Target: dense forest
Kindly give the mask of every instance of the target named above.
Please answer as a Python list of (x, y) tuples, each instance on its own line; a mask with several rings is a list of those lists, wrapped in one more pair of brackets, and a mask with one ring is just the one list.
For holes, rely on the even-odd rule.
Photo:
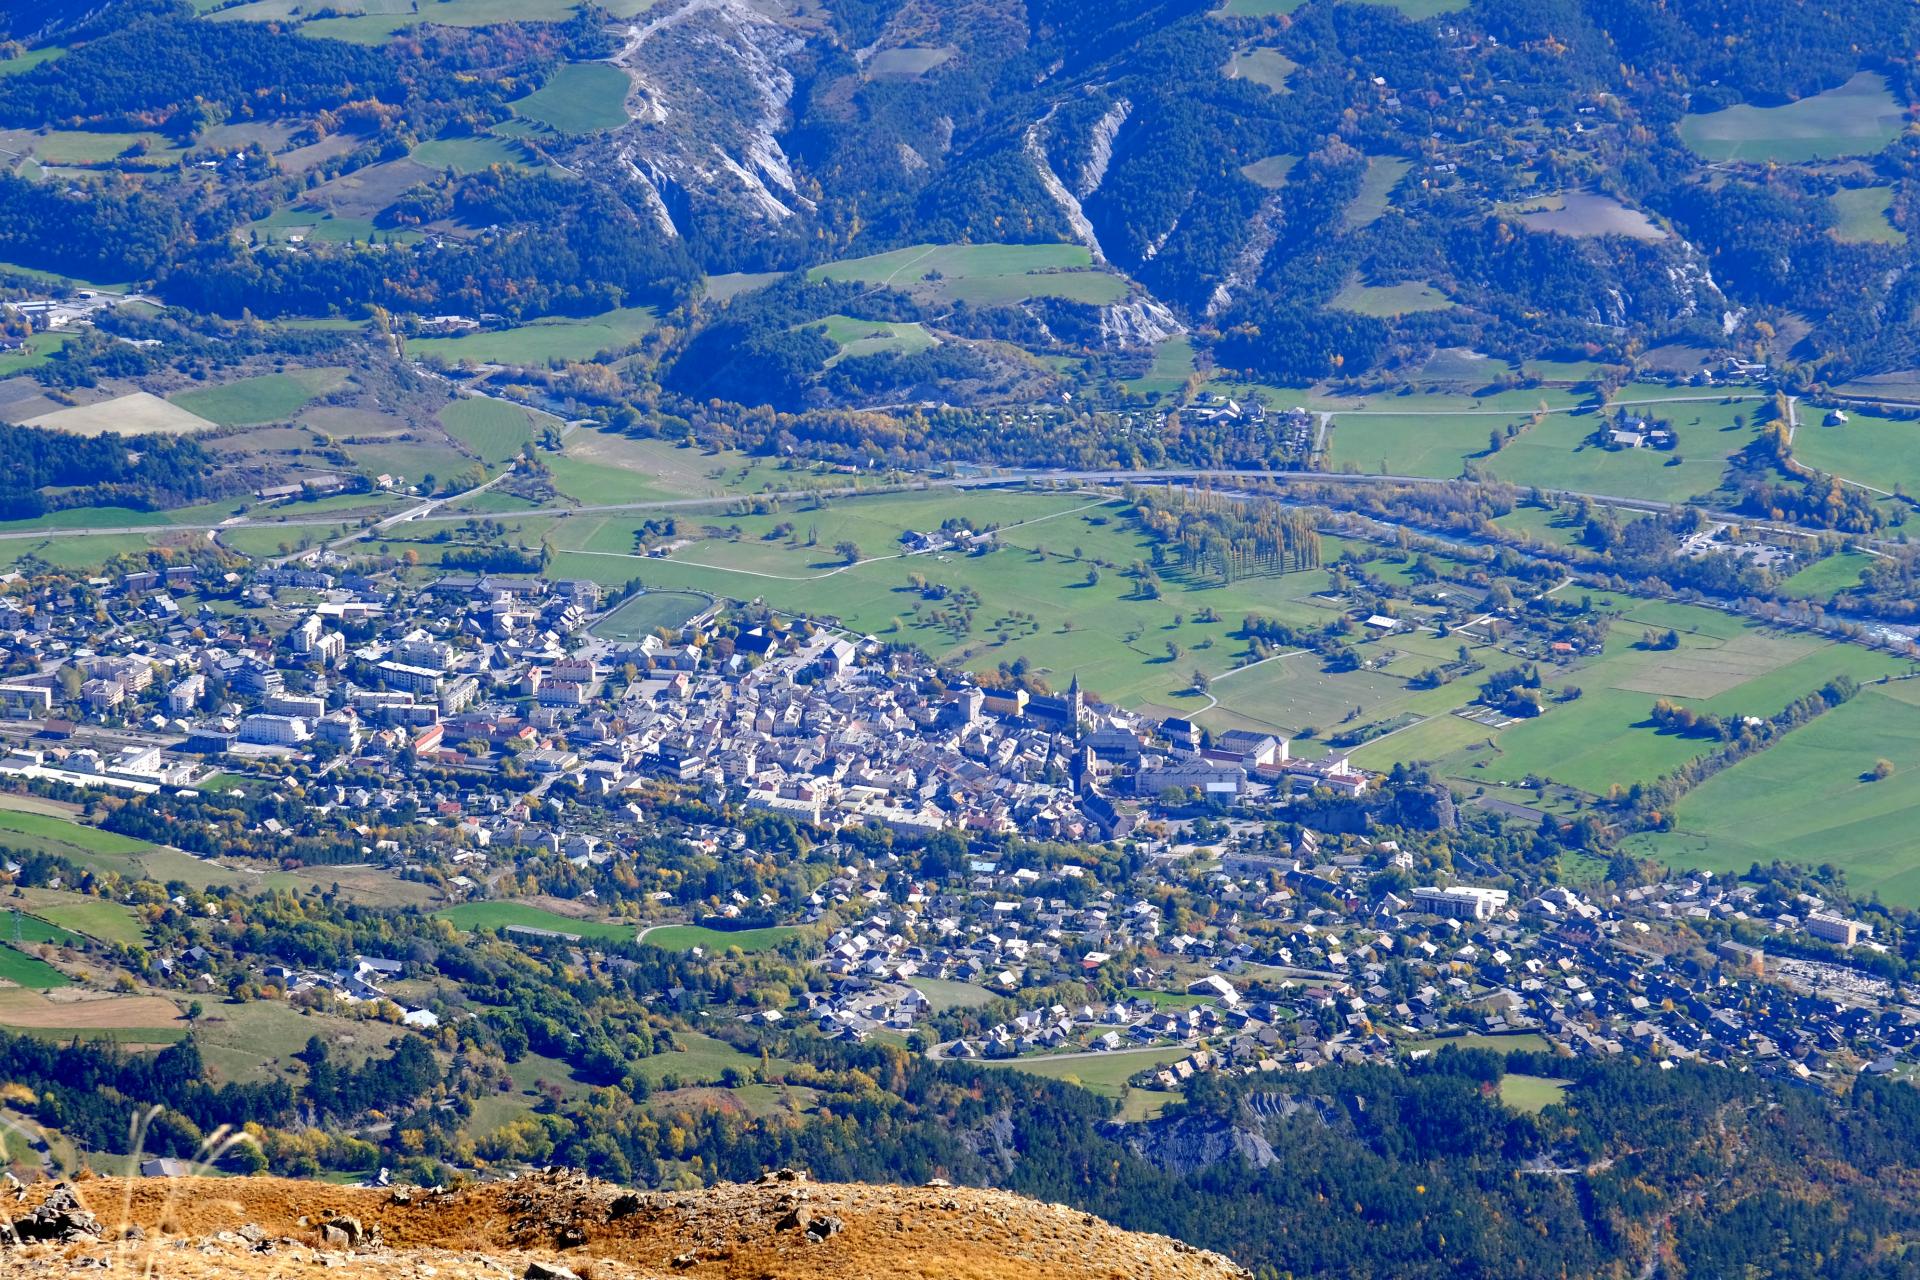
[[(109, 435), (81, 436), (66, 432), (15, 426), (0, 421), (0, 519), (28, 518), (60, 506), (120, 505), (149, 510), (188, 503), (207, 495), (211, 460), (203, 448), (190, 439), (168, 435), (121, 437)], [(54, 499), (40, 491), (48, 485), (62, 490)]]

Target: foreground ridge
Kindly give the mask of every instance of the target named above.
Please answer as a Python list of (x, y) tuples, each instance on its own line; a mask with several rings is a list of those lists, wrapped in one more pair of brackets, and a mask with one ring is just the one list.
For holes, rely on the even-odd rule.
[(454, 1191), (407, 1188), (347, 1188), (280, 1178), (93, 1179), (37, 1188), (4, 1209), (16, 1225), (0, 1232), (0, 1273), (39, 1276), (97, 1275), (101, 1269), (173, 1280), (271, 1279), (320, 1267), (341, 1280), (570, 1280), (626, 1280), (670, 1276), (851, 1280), (882, 1275), (897, 1280), (1080, 1280), (1153, 1277), (1171, 1280), (1240, 1280), (1250, 1274), (1224, 1257), (1160, 1236), (1123, 1231), (1078, 1211), (1001, 1192), (931, 1184), (919, 1188), (815, 1183), (793, 1170), (773, 1171), (755, 1182), (688, 1192), (635, 1192), (570, 1171), (554, 1170)]

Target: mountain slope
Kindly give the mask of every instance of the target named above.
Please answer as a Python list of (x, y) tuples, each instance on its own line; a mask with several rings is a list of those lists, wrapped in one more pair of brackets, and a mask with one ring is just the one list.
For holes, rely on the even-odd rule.
[[(11, 1275), (94, 1275), (104, 1257), (119, 1272), (143, 1271), (172, 1280), (258, 1280), (318, 1265), (342, 1280), (393, 1280), (405, 1276), (565, 1277), (556, 1270), (600, 1280), (680, 1275), (798, 1280), (879, 1276), (933, 1280), (1102, 1280), (1116, 1276), (1152, 1276), (1166, 1280), (1230, 1280), (1248, 1273), (1221, 1257), (1162, 1237), (1119, 1231), (1088, 1215), (998, 1192), (935, 1186), (914, 1189), (811, 1182), (787, 1171), (706, 1191), (634, 1193), (564, 1170), (444, 1194), (415, 1189), (346, 1188), (277, 1178), (86, 1179), (72, 1193), (101, 1224), (99, 1235), (0, 1249), (0, 1270)], [(13, 1212), (21, 1218), (60, 1189), (40, 1188)], [(121, 1239), (124, 1226), (138, 1227), (137, 1239)]]

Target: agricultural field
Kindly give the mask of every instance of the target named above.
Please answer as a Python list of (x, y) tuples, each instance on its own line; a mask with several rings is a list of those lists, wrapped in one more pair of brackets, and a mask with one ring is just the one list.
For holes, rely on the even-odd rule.
[(1904, 125), (1904, 115), (1882, 75), (1863, 71), (1834, 89), (1778, 107), (1759, 107), (1741, 104), (1710, 113), (1684, 116), (1678, 127), (1681, 141), (1709, 161), (1793, 164), (1878, 153), (1893, 139)]
[(25, 1031), (51, 1038), (110, 1038), (124, 1043), (165, 1044), (183, 1037), (188, 1029), (177, 1006), (167, 998), (150, 995), (112, 995), (69, 988), (58, 989), (55, 995), (16, 988), (0, 990), (0, 1026), (12, 1031)]
[(202, 1017), (194, 1023), (194, 1038), (211, 1073), (221, 1082), (254, 1083), (301, 1077), (305, 1069), (292, 1058), (315, 1035), (324, 1041), (332, 1060), (350, 1068), (376, 1055), (385, 1055), (404, 1032), (390, 1023), (322, 1013), (306, 1013), (276, 999), (235, 1002), (208, 1000)]
[(1126, 1081), (1140, 1071), (1169, 1064), (1188, 1056), (1192, 1049), (1175, 1047), (1123, 1050), (1072, 1056), (1038, 1057), (1001, 1060), (982, 1060), (986, 1065), (1000, 1066), (1045, 1078), (1073, 1083), (1103, 1096), (1119, 1098), (1129, 1093)]
[(1564, 1101), (1569, 1084), (1568, 1080), (1513, 1073), (1502, 1075), (1497, 1087), (1501, 1102), (1512, 1110), (1533, 1114)]
[(52, 355), (64, 348), (68, 339), (65, 333), (42, 331), (29, 336), (20, 350), (0, 354), (0, 379), (9, 378), (45, 364), (51, 359)]
[(706, 597), (686, 592), (649, 591), (625, 601), (590, 630), (594, 636), (617, 642), (635, 642), (661, 628), (675, 630), (710, 604)]
[(1809, 406), (1801, 410), (1801, 423), (1793, 437), (1793, 457), (1804, 465), (1876, 491), (1920, 494), (1920, 422), (1849, 407), (1845, 424), (1822, 425), (1823, 410)]
[(578, 135), (616, 129), (629, 122), (624, 103), (632, 85), (625, 71), (606, 62), (562, 65), (542, 88), (510, 105), (519, 116), (548, 126), (561, 134)]
[(83, 570), (98, 568), (114, 556), (144, 552), (150, 549), (150, 544), (144, 536), (127, 534), (63, 535), (51, 534), (43, 540), (9, 539), (0, 543), (0, 566), (12, 566), (30, 555), (58, 569)]
[(828, 367), (844, 359), (890, 352), (902, 355), (911, 355), (931, 348), (939, 341), (918, 322), (893, 322), (864, 320), (844, 315), (829, 315), (800, 327), (823, 327), (827, 338), (840, 348), (827, 362)]
[[(938, 658), (985, 670), (1024, 656), (1036, 672), (1061, 687), (1077, 672), (1087, 687), (1122, 705), (1198, 709), (1206, 703), (1188, 691), (1195, 668), (1215, 678), (1239, 662), (1246, 646), (1233, 636), (1248, 611), (1300, 622), (1326, 620), (1325, 607), (1305, 600), (1328, 583), (1324, 570), (1241, 580), (1226, 588), (1166, 582), (1160, 599), (1141, 599), (1123, 570), (1149, 553), (1145, 538), (1118, 523), (1118, 504), (1088, 494), (977, 490), (960, 499), (941, 493), (842, 498), (816, 510), (800, 503), (768, 516), (681, 517), (683, 529), (710, 519), (709, 536), (662, 558), (630, 554), (637, 516), (566, 522), (554, 532), (550, 575), (590, 578), (615, 586), (638, 576), (650, 589), (699, 589), (816, 617), (837, 618), (850, 630), (909, 643)], [(999, 524), (1001, 549), (981, 555), (901, 555), (898, 540), (906, 530), (933, 528), (958, 508), (983, 525)], [(941, 600), (912, 585), (915, 574), (950, 594)], [(854, 542), (862, 562), (849, 566), (834, 547)], [(978, 609), (960, 610), (951, 596), (978, 594)], [(769, 537), (780, 523), (794, 526), (787, 536)], [(1217, 610), (1217, 621), (1201, 621), (1202, 607)], [(1339, 554), (1329, 539), (1325, 558)]]
[[(762, 492), (856, 487), (863, 478), (822, 464), (797, 464), (753, 457), (736, 451), (710, 451), (653, 437), (631, 437), (584, 426), (568, 435), (562, 453), (543, 455), (561, 495), (586, 505), (730, 496)], [(631, 537), (609, 550), (631, 551)]]
[(472, 450), (491, 466), (518, 456), (523, 446), (533, 441), (539, 424), (538, 415), (516, 404), (484, 397), (468, 397), (448, 405), (439, 412), (439, 421), (449, 435)]
[(247, 378), (219, 386), (177, 392), (168, 399), (174, 406), (222, 427), (287, 421), (318, 396), (329, 394), (346, 384), (345, 368), (314, 368)]
[(1664, 240), (1668, 233), (1656, 225), (1642, 212), (1628, 207), (1610, 197), (1588, 192), (1571, 192), (1524, 202), (1508, 210), (1528, 230), (1577, 238), (1619, 236), (1648, 241)]
[(1780, 583), (1778, 589), (1802, 598), (1824, 602), (1838, 593), (1859, 587), (1862, 573), (1871, 562), (1871, 556), (1852, 550), (1846, 550), (1820, 560), (1800, 570)]
[(975, 1008), (986, 1004), (996, 997), (991, 991), (967, 982), (933, 978), (917, 977), (908, 979), (910, 985), (928, 997), (936, 1013), (958, 1008)]
[(1352, 281), (1341, 289), (1330, 302), (1331, 307), (1373, 317), (1390, 318), (1408, 314), (1450, 309), (1456, 304), (1445, 293), (1423, 281), (1412, 281), (1386, 285), (1374, 285)]
[(1298, 155), (1279, 154), (1265, 157), (1241, 166), (1240, 171), (1242, 175), (1260, 187), (1270, 190), (1277, 190), (1284, 187), (1293, 169), (1299, 161)]
[(1155, 349), (1152, 362), (1145, 375), (1125, 383), (1129, 390), (1141, 396), (1173, 396), (1181, 391), (1195, 372), (1195, 352), (1191, 339), (1184, 334), (1163, 340)]
[[(1903, 672), (1907, 666), (1893, 658), (1858, 646), (1835, 644), (1797, 633), (1771, 631), (1756, 624), (1691, 606), (1641, 603), (1615, 626), (1605, 654), (1589, 664), (1543, 671), (1549, 689), (1581, 688), (1579, 700), (1551, 705), (1545, 714), (1495, 733), (1480, 728), (1474, 745), (1440, 760), (1442, 771), (1466, 783), (1517, 785), (1536, 775), (1593, 794), (1605, 794), (1611, 786), (1649, 781), (1713, 749), (1710, 741), (1656, 731), (1647, 720), (1653, 702), (1661, 697), (1718, 715), (1770, 715), (1843, 673), (1863, 682)], [(1682, 644), (1670, 652), (1635, 647), (1644, 630), (1677, 630)]]
[[(161, 881), (178, 879), (197, 887), (234, 882), (239, 874), (206, 860), (79, 823), (51, 813), (25, 811), (15, 807), (0, 807), (0, 844), (50, 853), (90, 870), (109, 871)], [(15, 806), (23, 797), (0, 796), (6, 806)]]
[(1525, 415), (1455, 413), (1448, 415), (1398, 414), (1366, 411), (1334, 414), (1330, 445), (1332, 464), (1337, 469), (1348, 465), (1362, 471), (1386, 474), (1446, 478), (1459, 476), (1469, 459), (1485, 460), (1491, 431), (1502, 430)]
[(622, 308), (588, 317), (548, 317), (517, 326), (451, 337), (414, 338), (406, 341), (408, 352), (417, 358), (434, 357), (453, 365), (471, 363), (545, 367), (557, 361), (588, 361), (603, 353), (617, 352), (630, 348), (657, 326), (657, 316), (650, 307)]
[(1747, 446), (1757, 432), (1751, 405), (1700, 400), (1650, 406), (1650, 411), (1672, 423), (1679, 441), (1675, 450), (1611, 449), (1589, 442), (1601, 421), (1594, 415), (1553, 413), (1506, 444), (1498, 454), (1479, 461), (1482, 468), (1515, 485), (1675, 503), (1717, 490), (1723, 482), (1730, 457)]
[[(1844, 871), (1850, 893), (1864, 897), (1873, 893), (1896, 906), (1920, 906), (1920, 867), (1913, 858), (1913, 814), (1920, 809), (1920, 698), (1912, 681), (1864, 688), (1854, 699), (1799, 728), (1769, 750), (1751, 756), (1700, 785), (1676, 805), (1673, 831), (1632, 837), (1628, 847), (1636, 854), (1661, 858), (1673, 865), (1731, 872), (1778, 857), (1813, 864), (1831, 863)], [(1880, 758), (1893, 764), (1892, 775), (1876, 781), (1872, 772)]]
[[(719, 1084), (729, 1069), (750, 1077), (759, 1070), (762, 1061), (756, 1056), (747, 1054), (720, 1040), (695, 1032), (678, 1031), (673, 1035), (677, 1048), (642, 1059), (633, 1064), (634, 1072), (655, 1087), (670, 1079), (682, 1086)], [(779, 1063), (781, 1069), (789, 1064)]]
[(1060, 297), (1093, 304), (1115, 303), (1125, 296), (1128, 287), (1121, 277), (1093, 268), (1090, 252), (1078, 244), (1009, 245), (938, 245), (926, 244), (816, 267), (809, 272), (811, 278), (863, 282), (981, 306), (1008, 303), (1039, 297)]
[(735, 272), (705, 277), (704, 290), (707, 299), (714, 302), (726, 302), (738, 296), (764, 287), (779, 279), (782, 273), (776, 272)]
[(8, 944), (0, 944), (0, 984), (31, 990), (49, 990), (69, 986), (72, 980), (59, 970), (36, 956)]
[(1276, 93), (1287, 92), (1287, 80), (1299, 66), (1277, 49), (1261, 46), (1237, 51), (1228, 62), (1225, 72), (1229, 78), (1244, 79)]
[(498, 930), (513, 927), (537, 929), (573, 935), (578, 938), (601, 940), (632, 940), (637, 926), (567, 916), (526, 903), (509, 901), (466, 902), (435, 912), (436, 916), (448, 920), (463, 931)]
[(59, 46), (47, 46), (36, 49), (27, 50), (13, 57), (0, 60), (0, 76), (18, 74), (32, 69), (63, 55), (68, 50)]
[(1832, 231), (1836, 238), (1848, 243), (1905, 244), (1907, 239), (1906, 233), (1892, 224), (1890, 213), (1895, 191), (1890, 187), (1843, 188), (1828, 199), (1837, 220)]
[[(423, 0), (336, 0), (322, 7), (297, 0), (257, 0), (249, 4), (208, 13), (208, 19), (226, 21), (298, 21), (301, 34), (366, 44), (383, 44), (398, 32), (426, 21), (449, 26), (483, 26), (506, 22), (558, 22), (572, 16), (577, 0)], [(313, 11), (337, 16), (300, 19)]]
[(483, 171), (495, 166), (506, 168), (528, 168), (530, 163), (529, 155), (517, 142), (490, 135), (474, 135), (445, 138), (425, 142), (414, 148), (409, 158), (413, 164), (433, 170), (451, 170), (461, 175)]
[(722, 930), (694, 925), (663, 925), (642, 930), (640, 941), (665, 950), (689, 950), (697, 947), (710, 952), (723, 952), (734, 949), (749, 953), (769, 950), (801, 931), (797, 926), (774, 926), (735, 930)]
[(66, 431), (82, 436), (156, 434), (190, 434), (210, 429), (214, 424), (207, 419), (147, 392), (138, 391), (92, 404), (67, 408), (28, 419), (23, 425)]
[(163, 135), (150, 132), (113, 132), (53, 129), (43, 133), (32, 130), (0, 130), (0, 149), (31, 156), (43, 165), (84, 167), (109, 166), (130, 170), (171, 166), (185, 154), (184, 149)]
[[(144, 929), (131, 908), (122, 903), (65, 890), (29, 888), (21, 890), (20, 906), (55, 929), (108, 942), (135, 946), (144, 943)], [(0, 936), (10, 938), (10, 922), (0, 919)]]
[(922, 46), (902, 46), (878, 51), (866, 62), (865, 73), (868, 79), (916, 79), (949, 61), (957, 51), (953, 46), (926, 47)]
[(1390, 156), (1369, 156), (1359, 192), (1344, 213), (1344, 222), (1348, 229), (1358, 229), (1377, 221), (1391, 206), (1391, 193), (1411, 167), (1410, 162), (1403, 158)]
[(1213, 11), (1216, 16), (1236, 18), (1258, 18), (1291, 14), (1307, 0), (1226, 0), (1223, 4)]

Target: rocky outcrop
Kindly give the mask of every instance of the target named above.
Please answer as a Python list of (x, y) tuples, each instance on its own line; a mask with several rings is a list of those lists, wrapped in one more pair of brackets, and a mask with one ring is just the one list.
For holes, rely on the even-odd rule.
[(599, 1182), (572, 1171), (550, 1171), (454, 1191), (340, 1187), (275, 1178), (94, 1180), (31, 1192), (25, 1217), (56, 1234), (21, 1234), (0, 1249), (0, 1274), (64, 1279), (101, 1271), (184, 1280), (264, 1280), (323, 1271), (332, 1280), (416, 1280), (481, 1277), (491, 1280), (650, 1280), (677, 1275), (716, 1280), (873, 1280), (939, 1276), (962, 1280), (1105, 1280), (1117, 1276), (1180, 1280), (1246, 1280), (1249, 1274), (1225, 1258), (1166, 1238), (1120, 1231), (1084, 1213), (999, 1192), (952, 1187), (938, 1180), (918, 1188), (813, 1183), (797, 1171), (780, 1169), (753, 1182), (690, 1192), (634, 1191)]

